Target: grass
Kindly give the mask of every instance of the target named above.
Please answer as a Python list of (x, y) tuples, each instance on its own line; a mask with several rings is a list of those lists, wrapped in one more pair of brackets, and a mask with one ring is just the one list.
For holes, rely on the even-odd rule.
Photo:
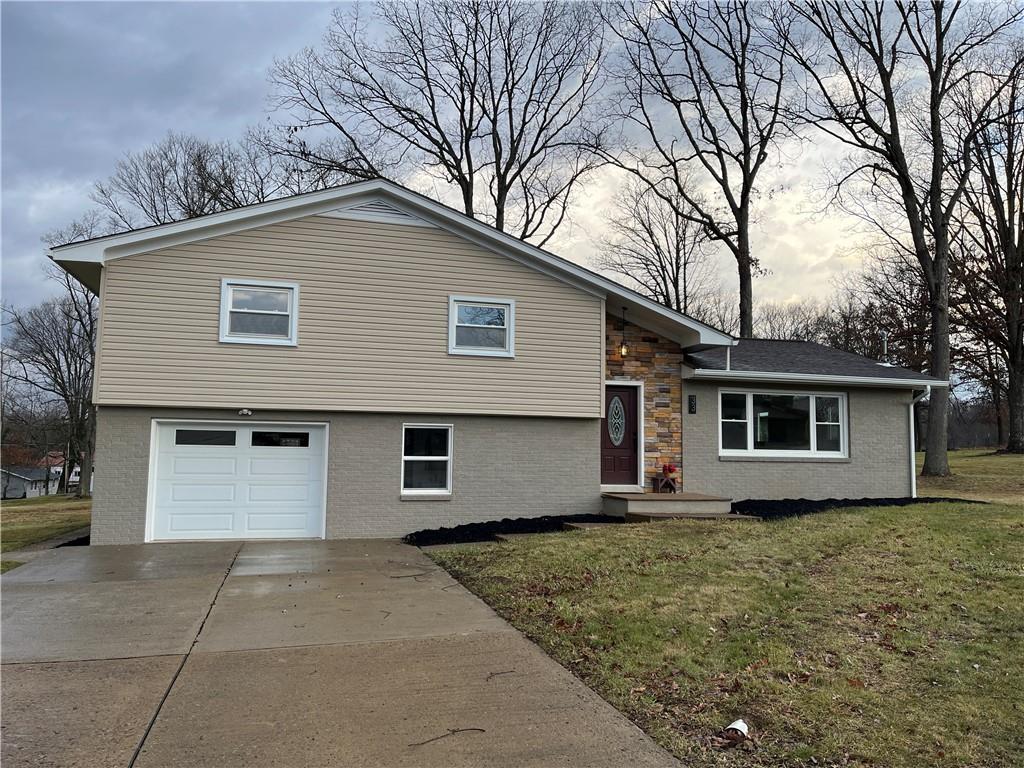
[[(1023, 753), (1024, 671), (1024, 506), (948, 503), (895, 508), (854, 508), (764, 524), (694, 521), (634, 525), (524, 537), (511, 543), (435, 550), (432, 557), (689, 766), (853, 765), (858, 766), (1019, 766)], [(711, 739), (738, 716), (747, 719), (757, 743), (752, 751), (719, 750)], [(1000, 493), (1015, 482), (1003, 477)]]
[[(993, 449), (970, 449), (949, 452), (948, 459), (952, 475), (945, 477), (918, 477), (918, 491), (921, 496), (957, 497), (1009, 503), (1024, 504), (1024, 455), (1000, 454)], [(919, 474), (924, 460), (924, 453), (917, 453), (917, 467)]]
[[(4, 501), (0, 513), (0, 552), (7, 553), (88, 525), (90, 521), (91, 500), (70, 498), (61, 496), (48, 496), (29, 499)], [(6, 559), (0, 562), (0, 574), (21, 564), (18, 560)]]

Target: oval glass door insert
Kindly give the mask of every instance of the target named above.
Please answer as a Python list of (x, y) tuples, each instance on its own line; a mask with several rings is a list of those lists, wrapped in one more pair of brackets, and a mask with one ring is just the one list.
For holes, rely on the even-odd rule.
[(613, 396), (608, 406), (607, 419), (607, 427), (609, 438), (612, 444), (617, 447), (621, 445), (625, 437), (626, 425), (626, 412), (622, 401), (619, 396)]

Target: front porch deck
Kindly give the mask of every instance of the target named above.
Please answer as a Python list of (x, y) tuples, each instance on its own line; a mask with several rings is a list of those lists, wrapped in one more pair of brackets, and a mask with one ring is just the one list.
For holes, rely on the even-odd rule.
[(602, 507), (604, 514), (623, 518), (628, 522), (636, 522), (678, 518), (691, 519), (713, 519), (717, 518), (740, 519), (759, 519), (749, 516), (730, 513), (732, 500), (728, 498), (690, 492), (676, 493), (602, 493)]

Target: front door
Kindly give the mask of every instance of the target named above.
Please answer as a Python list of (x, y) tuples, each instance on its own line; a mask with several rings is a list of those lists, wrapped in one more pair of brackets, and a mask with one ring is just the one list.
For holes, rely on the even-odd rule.
[(601, 485), (638, 485), (638, 426), (637, 387), (608, 385), (605, 389), (605, 413), (602, 423), (601, 448)]

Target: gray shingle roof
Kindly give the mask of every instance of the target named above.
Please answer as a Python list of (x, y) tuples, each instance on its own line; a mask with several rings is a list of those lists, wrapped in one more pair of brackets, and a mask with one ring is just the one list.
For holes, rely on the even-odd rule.
[[(944, 383), (939, 379), (901, 367), (882, 365), (876, 360), (811, 342), (743, 338), (730, 350), (730, 367), (732, 371), (808, 374), (827, 376), (881, 378), (921, 381), (938, 384)], [(687, 364), (697, 369), (726, 371), (726, 351), (724, 346), (687, 354)]]
[(47, 471), (45, 468), (35, 467), (29, 467), (11, 466), (9, 467), (3, 467), (2, 470), (25, 480), (34, 481), (46, 479)]

